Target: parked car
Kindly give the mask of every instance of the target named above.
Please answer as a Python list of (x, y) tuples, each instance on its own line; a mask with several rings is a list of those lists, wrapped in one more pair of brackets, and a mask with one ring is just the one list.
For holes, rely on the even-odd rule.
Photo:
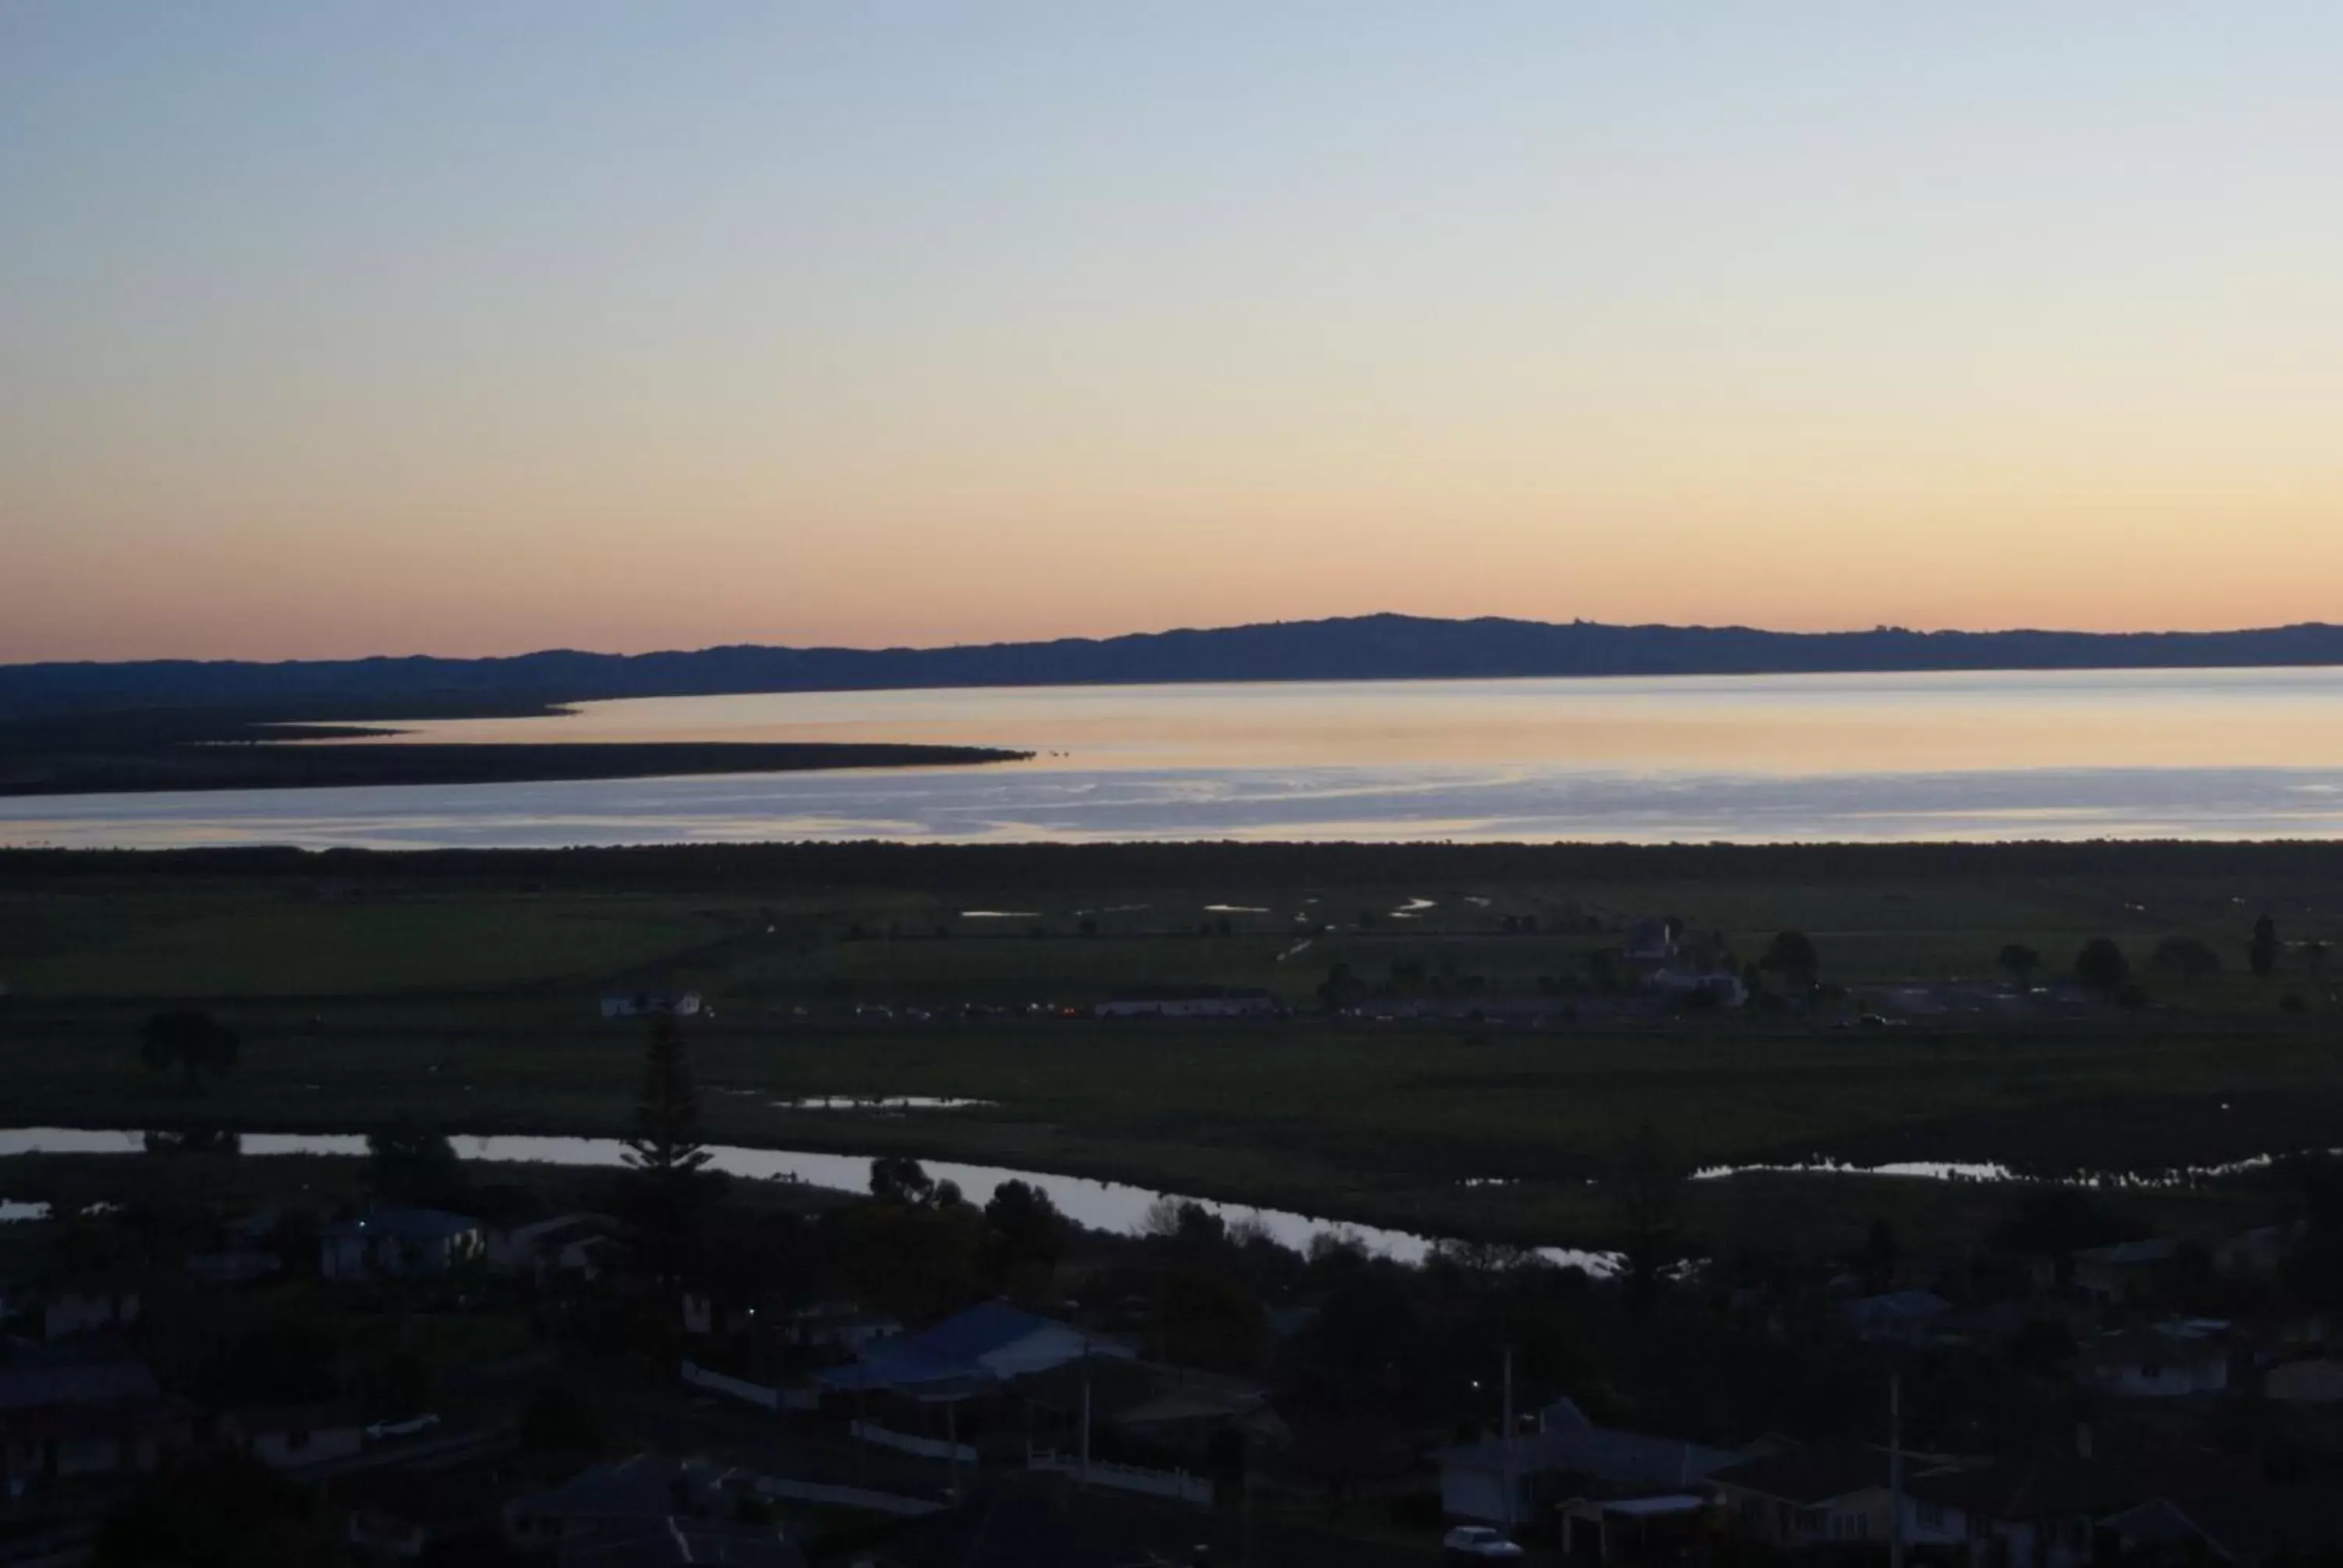
[(1443, 1555), (1451, 1561), (1472, 1563), (1521, 1561), (1524, 1556), (1523, 1549), (1493, 1528), (1483, 1526), (1462, 1526), (1448, 1531), (1443, 1541)]
[(441, 1418), (436, 1413), (425, 1412), (400, 1420), (378, 1422), (365, 1427), (365, 1437), (371, 1442), (382, 1442), (418, 1435), (438, 1426)]

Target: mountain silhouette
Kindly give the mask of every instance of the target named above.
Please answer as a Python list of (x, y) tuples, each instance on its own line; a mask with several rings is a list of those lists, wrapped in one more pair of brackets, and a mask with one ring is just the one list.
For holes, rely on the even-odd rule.
[(878, 649), (734, 646), (624, 656), (558, 649), (488, 659), (411, 657), (274, 662), (173, 660), (0, 665), (0, 718), (154, 709), (236, 708), (329, 719), (522, 711), (547, 704), (614, 698), (934, 687), (1946, 670), (2197, 668), (2343, 664), (2343, 628), (2321, 623), (2218, 632), (1918, 631), (1885, 627), (1865, 631), (1792, 633), (1751, 628), (1374, 616), (1018, 643)]

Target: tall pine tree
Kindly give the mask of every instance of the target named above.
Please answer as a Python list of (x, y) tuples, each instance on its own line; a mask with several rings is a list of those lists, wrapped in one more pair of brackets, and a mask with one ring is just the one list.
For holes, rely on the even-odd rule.
[(680, 1030), (671, 1020), (662, 1020), (654, 1034), (647, 1058), (643, 1086), (637, 1109), (635, 1135), (626, 1140), (625, 1161), (634, 1170), (637, 1207), (649, 1260), (661, 1285), (672, 1291), (679, 1283), (699, 1217), (712, 1193), (713, 1177), (705, 1169), (713, 1157), (700, 1141), (698, 1101)]

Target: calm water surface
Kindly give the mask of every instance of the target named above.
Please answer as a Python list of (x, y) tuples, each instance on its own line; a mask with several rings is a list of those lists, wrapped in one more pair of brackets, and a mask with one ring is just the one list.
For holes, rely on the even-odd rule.
[(2200, 838), (2343, 837), (2343, 668), (1091, 687), (762, 695), (607, 701), (555, 718), (418, 722), (408, 739), (436, 740), (801, 740), (967, 743), (1035, 750), (1033, 761), (980, 768), (489, 785), (0, 799), (0, 843), (89, 846), (267, 842), (315, 846), (508, 846), (868, 838), (961, 841), (1176, 839), (1747, 840), (2167, 837)]

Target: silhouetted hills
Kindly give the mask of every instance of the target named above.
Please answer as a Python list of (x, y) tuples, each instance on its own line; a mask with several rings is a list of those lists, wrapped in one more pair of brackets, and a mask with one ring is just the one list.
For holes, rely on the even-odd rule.
[(1857, 632), (1786, 633), (1749, 628), (1441, 619), (1386, 615), (1028, 643), (885, 649), (734, 646), (628, 656), (557, 650), (498, 658), (383, 658), (273, 663), (171, 661), (0, 665), (0, 717), (186, 707), (238, 707), (301, 717), (361, 719), (528, 710), (550, 703), (617, 698), (803, 690), (1010, 685), (1883, 671), (2343, 665), (2343, 628), (2320, 623), (2238, 631), (2095, 634), (2060, 631), (1922, 632), (1889, 628)]

